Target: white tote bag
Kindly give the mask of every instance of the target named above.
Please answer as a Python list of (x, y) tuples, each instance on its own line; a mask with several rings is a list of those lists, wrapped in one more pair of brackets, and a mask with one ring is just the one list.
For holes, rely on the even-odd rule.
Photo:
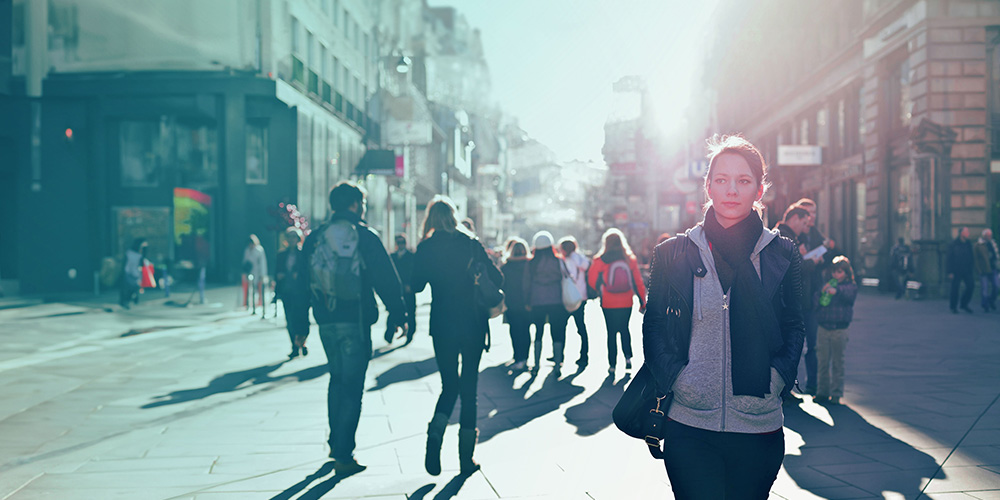
[(583, 302), (583, 298), (578, 287), (566, 267), (566, 263), (561, 261), (562, 273), (562, 298), (564, 306), (568, 312), (573, 312), (579, 308)]

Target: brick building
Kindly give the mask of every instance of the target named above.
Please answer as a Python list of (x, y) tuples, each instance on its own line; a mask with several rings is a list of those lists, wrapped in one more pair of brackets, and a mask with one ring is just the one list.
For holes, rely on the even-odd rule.
[(964, 0), (873, 0), (850, 2), (777, 0), (749, 3), (724, 0), (718, 11), (715, 42), (707, 59), (706, 84), (712, 96), (712, 130), (728, 133), (740, 132), (762, 149), (770, 166), (773, 189), (766, 199), (772, 225), (788, 204), (806, 195), (819, 203), (819, 227), (850, 258), (861, 276), (886, 278), (889, 249), (899, 237), (916, 248), (919, 280), (935, 295), (944, 281), (943, 256), (948, 243), (963, 225), (971, 228), (974, 235), (986, 227), (1000, 230), (1000, 50), (1000, 2)]

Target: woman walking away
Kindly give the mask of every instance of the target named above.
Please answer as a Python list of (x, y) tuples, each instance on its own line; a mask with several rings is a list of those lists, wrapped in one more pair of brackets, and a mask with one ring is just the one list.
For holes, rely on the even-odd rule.
[(645, 311), (646, 289), (643, 282), (637, 259), (622, 232), (614, 227), (606, 231), (602, 238), (602, 246), (596, 255), (588, 273), (588, 280), (591, 287), (600, 291), (602, 309), (605, 317), (608, 339), (607, 343), (608, 347), (609, 373), (614, 373), (616, 366), (618, 337), (620, 333), (622, 352), (625, 358), (625, 366), (627, 370), (632, 368), (631, 359), (633, 354), (629, 326), (629, 322), (633, 305), (633, 296), (638, 295), (640, 302), (640, 313)]
[(502, 274), (490, 261), (481, 243), (456, 221), (454, 205), (446, 198), (438, 196), (428, 205), (423, 226), (423, 238), (417, 248), (411, 286), (415, 293), (421, 292), (428, 283), (431, 287), (432, 297), (429, 329), (442, 384), (442, 392), (438, 399), (434, 415), (428, 427), (425, 462), (425, 469), (433, 476), (441, 473), (440, 454), (444, 431), (457, 399), (461, 398), (459, 441), (459, 457), (461, 474), (468, 476), (480, 468), (472, 458), (478, 435), (476, 426), (478, 373), (481, 356), (487, 341), (489, 311), (481, 309), (476, 302), (476, 291), (468, 271), (473, 261), (485, 263), (489, 278), (499, 286), (503, 280)]
[(286, 327), (291, 344), (291, 351), (288, 357), (292, 359), (300, 355), (304, 356), (309, 353), (304, 343), (309, 333), (308, 310), (310, 306), (310, 297), (302, 292), (308, 288), (302, 284), (307, 277), (301, 276), (299, 270), (305, 267), (295, 267), (302, 254), (303, 232), (298, 228), (289, 226), (284, 234), (283, 243), (284, 248), (276, 255), (275, 296), (281, 300), (286, 319)]
[(857, 296), (858, 288), (855, 282), (853, 270), (849, 261), (845, 256), (834, 257), (831, 267), (826, 272), (827, 281), (814, 296), (817, 311), (818, 331), (817, 340), (818, 382), (815, 402), (839, 405), (844, 389), (844, 366), (845, 352), (848, 339), (848, 328), (853, 318), (853, 306)]
[(782, 394), (793, 386), (805, 335), (801, 307), (801, 256), (792, 241), (765, 227), (756, 210), (766, 188), (764, 159), (753, 145), (738, 135), (710, 139), (709, 170), (704, 182), (710, 205), (701, 223), (654, 248), (647, 308), (643, 323), (643, 345), (646, 363), (652, 371), (659, 394), (674, 393), (664, 430), (664, 462), (674, 494), (679, 499), (767, 499), (784, 457)]
[(504, 279), (503, 289), (507, 308), (505, 319), (508, 324), (513, 348), (513, 363), (510, 367), (512, 371), (522, 371), (526, 369), (530, 339), (530, 326), (531, 322), (530, 313), (526, 308), (524, 284), (527, 274), (527, 268), (529, 260), (527, 242), (520, 238), (513, 238), (508, 247), (504, 263), (501, 269)]
[(527, 308), (531, 315), (532, 322), (535, 326), (534, 349), (534, 370), (538, 370), (540, 366), (544, 328), (546, 322), (548, 322), (552, 339), (553, 357), (548, 359), (554, 362), (557, 370), (561, 366), (563, 359), (566, 327), (569, 315), (563, 304), (561, 283), (562, 275), (562, 261), (554, 251), (552, 235), (547, 231), (538, 231), (533, 238), (533, 256), (528, 265), (528, 275), (524, 286)]

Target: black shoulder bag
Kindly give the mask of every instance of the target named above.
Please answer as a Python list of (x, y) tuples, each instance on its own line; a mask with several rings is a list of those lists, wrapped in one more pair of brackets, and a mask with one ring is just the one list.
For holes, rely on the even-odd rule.
[(476, 259), (476, 250), (475, 245), (479, 245), (478, 240), (472, 239), (470, 242), (470, 259), (467, 268), (467, 274), (474, 287), (476, 296), (476, 301), (483, 311), (487, 311), (490, 318), (496, 317), (504, 311), (504, 293), (497, 284), (493, 282), (488, 273), (487, 263)]
[[(660, 390), (648, 365), (644, 363), (632, 380), (612, 412), (613, 421), (620, 430), (631, 437), (644, 440), (651, 455), (656, 459), (663, 459), (661, 444), (664, 438), (664, 429), (667, 419), (667, 412), (673, 398), (673, 392)], [(670, 266), (677, 261), (678, 254), (688, 241), (685, 235), (677, 235), (678, 240), (671, 250), (669, 258), (665, 265)]]

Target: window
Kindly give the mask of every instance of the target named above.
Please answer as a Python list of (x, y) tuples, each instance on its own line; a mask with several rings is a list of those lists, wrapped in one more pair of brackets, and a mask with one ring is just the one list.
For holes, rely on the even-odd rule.
[(889, 115), (892, 121), (892, 130), (896, 130), (909, 127), (910, 123), (913, 104), (910, 98), (910, 85), (911, 75), (908, 54), (903, 56), (897, 64), (893, 66), (888, 78), (888, 97)]
[[(995, 29), (988, 30), (988, 37), (992, 42), (989, 47), (990, 52), (989, 61), (989, 94), (990, 112), (992, 135), (992, 158), (1000, 158), (1000, 37)], [(994, 220), (1000, 220), (999, 216)]]
[(158, 187), (163, 179), (170, 179), (180, 187), (204, 190), (218, 186), (218, 146), (216, 129), (203, 123), (187, 122), (164, 116), (158, 120), (122, 120), (119, 125), (121, 186), (126, 187)]
[(340, 71), (340, 64), (338, 59), (335, 56), (333, 59), (332, 78), (331, 82), (333, 86), (336, 91), (342, 91), (342, 85), (339, 79)]
[(119, 129), (120, 160), (121, 186), (126, 187), (157, 187), (160, 181), (159, 168), (166, 158), (161, 158), (165, 152), (165, 138), (159, 122), (151, 120), (147, 121), (121, 121)]
[(298, 21), (295, 17), (291, 17), (291, 33), (292, 53), (298, 55), (302, 54), (302, 44), (300, 31), (300, 26)]
[(857, 91), (856, 102), (858, 107), (857, 120), (857, 127), (856, 129), (858, 134), (859, 144), (863, 144), (866, 133), (866, 124), (865, 120), (866, 106), (865, 92), (863, 87), (859, 87)]
[(178, 182), (181, 187), (197, 189), (202, 190), (218, 186), (217, 132), (215, 128), (198, 123), (190, 123), (179, 121), (172, 129), (176, 151), (175, 157), (179, 175)]
[(803, 118), (800, 123), (799, 130), (799, 144), (804, 145), (810, 145), (809, 124), (809, 118)]
[(826, 107), (822, 107), (817, 111), (816, 120), (816, 145), (823, 147), (829, 147), (829, 141), (828, 111)]
[(848, 154), (847, 146), (846, 131), (847, 116), (846, 105), (846, 100), (842, 97), (837, 103), (836, 132), (836, 136), (835, 140), (837, 150), (840, 155), (844, 155)]
[(314, 37), (312, 33), (306, 30), (306, 41), (307, 59), (307, 63), (310, 69), (314, 69), (316, 66), (315, 52), (316, 52), (314, 44)]
[(328, 67), (327, 48), (321, 44), (319, 50), (320, 70), (319, 74), (323, 80), (329, 80)]
[(267, 184), (268, 180), (268, 137), (266, 125), (258, 123), (255, 124), (247, 123), (246, 158), (246, 173), (245, 178), (247, 184)]

